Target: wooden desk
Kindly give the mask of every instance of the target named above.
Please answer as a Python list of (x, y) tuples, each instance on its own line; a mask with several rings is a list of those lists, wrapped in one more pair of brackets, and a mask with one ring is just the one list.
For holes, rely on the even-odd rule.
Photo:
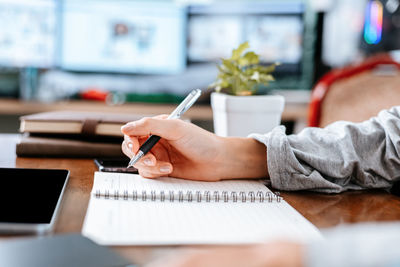
[[(380, 190), (371, 190), (360, 192), (349, 192), (341, 194), (331, 195), (304, 192), (290, 193), (281, 193), (285, 200), (289, 203), (314, 224), (320, 228), (329, 227), (344, 223), (352, 223), (370, 221), (381, 221), (400, 220), (400, 198), (389, 194)], [(59, 217), (55, 229), (55, 233), (61, 233), (80, 232), (82, 226), (88, 203), (93, 180), (93, 174), (96, 169), (92, 159), (66, 159), (32, 158), (16, 158), (15, 153), (15, 144), (19, 138), (18, 135), (10, 135), (0, 134), (0, 167), (43, 168), (61, 168), (70, 170), (71, 173), (70, 178), (61, 207)], [(114, 247), (116, 251), (135, 262), (142, 263), (147, 261), (151, 258), (157, 257), (162, 254), (179, 251), (183, 247), (175, 247), (134, 246), (130, 247)]]

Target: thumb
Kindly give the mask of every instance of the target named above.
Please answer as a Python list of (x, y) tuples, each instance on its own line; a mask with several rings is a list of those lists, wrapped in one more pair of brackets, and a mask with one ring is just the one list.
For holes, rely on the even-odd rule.
[(184, 129), (183, 124), (184, 122), (178, 119), (167, 119), (158, 117), (154, 117), (150, 118), (148, 116), (137, 121), (130, 122), (125, 125), (121, 128), (122, 133), (126, 135), (132, 136), (136, 136), (157, 135), (163, 138), (171, 141), (180, 139), (182, 135), (182, 130)]

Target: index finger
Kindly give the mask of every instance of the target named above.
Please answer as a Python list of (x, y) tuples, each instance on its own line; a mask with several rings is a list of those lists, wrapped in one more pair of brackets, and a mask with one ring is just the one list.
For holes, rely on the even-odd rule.
[(182, 133), (181, 128), (182, 130), (182, 121), (178, 119), (166, 119), (164, 115), (164, 118), (156, 117), (148, 118), (150, 117), (142, 118), (141, 120), (130, 122), (122, 127), (121, 130), (125, 135), (132, 136), (157, 135), (165, 139), (170, 140), (177, 140), (181, 137)]

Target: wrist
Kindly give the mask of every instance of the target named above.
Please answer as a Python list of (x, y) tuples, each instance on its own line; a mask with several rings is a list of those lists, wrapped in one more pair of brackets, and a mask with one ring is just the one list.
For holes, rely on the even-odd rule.
[(221, 143), (219, 166), (222, 166), (220, 174), (221, 179), (244, 178), (268, 178), (267, 154), (265, 145), (252, 138), (230, 137), (218, 137), (220, 138), (219, 142)]

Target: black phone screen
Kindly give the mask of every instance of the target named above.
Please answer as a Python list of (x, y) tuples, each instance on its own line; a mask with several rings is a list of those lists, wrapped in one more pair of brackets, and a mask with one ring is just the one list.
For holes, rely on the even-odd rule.
[(63, 189), (67, 181), (69, 173), (67, 170), (31, 169), (0, 168), (0, 223), (30, 223), (34, 224), (45, 223), (50, 223), (56, 208), (58, 202), (62, 195)]
[(138, 173), (138, 170), (135, 168), (127, 168), (127, 167), (129, 163), (129, 158), (117, 158), (111, 159), (113, 158), (109, 159), (95, 159), (94, 161), (97, 166), (98, 166), (99, 170), (99, 171), (106, 172), (112, 172), (131, 173)]

